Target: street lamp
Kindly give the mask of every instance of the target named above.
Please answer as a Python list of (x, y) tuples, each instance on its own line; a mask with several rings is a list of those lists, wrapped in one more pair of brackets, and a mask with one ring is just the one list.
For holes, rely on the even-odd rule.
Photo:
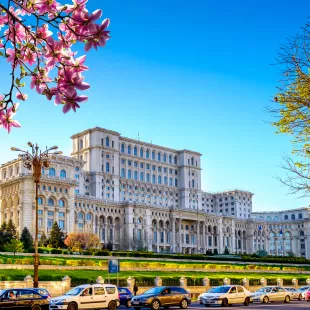
[(60, 151), (50, 152), (58, 149), (58, 146), (53, 146), (49, 148), (46, 147), (45, 151), (41, 152), (37, 144), (35, 145), (28, 141), (28, 145), (31, 149), (31, 151), (25, 151), (18, 148), (12, 147), (11, 150), (14, 151), (21, 152), (24, 161), (23, 164), (26, 169), (32, 170), (33, 174), (33, 180), (35, 184), (35, 239), (34, 270), (34, 288), (38, 288), (38, 269), (39, 265), (38, 244), (38, 188), (40, 181), (41, 175), (41, 171), (42, 167), (46, 168), (50, 168), (49, 155), (59, 155), (63, 153)]

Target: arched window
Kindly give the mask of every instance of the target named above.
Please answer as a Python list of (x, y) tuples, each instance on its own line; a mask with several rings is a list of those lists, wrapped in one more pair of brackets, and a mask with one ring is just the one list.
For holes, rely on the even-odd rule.
[(87, 213), (86, 218), (88, 221), (92, 220), (92, 214), (91, 213)]
[(195, 180), (192, 180), (192, 188), (195, 188)]
[(304, 231), (301, 230), (300, 232), (300, 236), (304, 236)]
[(264, 218), (265, 217), (261, 216), (259, 218), (260, 221), (264, 220)]
[(284, 218), (284, 220), (288, 220), (289, 216), (288, 218), (288, 215), (285, 215)]
[(149, 150), (146, 150), (146, 158), (149, 159), (150, 155)]
[(83, 149), (83, 140), (80, 140), (80, 144), (79, 142), (80, 149)]
[(79, 172), (80, 168), (78, 167), (76, 167), (75, 170), (77, 172)]
[(140, 181), (144, 181), (144, 176), (143, 172), (140, 172)]
[(302, 213), (299, 213), (298, 215), (298, 219), (302, 219), (303, 217)]
[(269, 216), (267, 216), (267, 221), (270, 222), (271, 221), (271, 217)]
[(173, 186), (173, 180), (170, 176), (169, 181), (169, 186)]
[(155, 160), (155, 151), (152, 151), (152, 160)]
[(137, 156), (137, 147), (134, 147), (134, 155)]
[(134, 180), (138, 180), (138, 172), (136, 171), (134, 171)]
[(169, 163), (172, 163), (172, 157), (173, 156), (169, 155)]
[(156, 178), (154, 174), (152, 176), (152, 183), (155, 184), (156, 184)]
[(109, 173), (110, 171), (110, 167), (109, 163), (106, 163), (106, 172)]
[(60, 171), (60, 177), (61, 179), (65, 179), (66, 177), (66, 172), (64, 169)]
[(291, 217), (292, 220), (295, 220), (295, 214), (292, 214)]
[(79, 220), (83, 220), (84, 218), (84, 214), (81, 212), (79, 212), (78, 216)]
[(54, 200), (51, 198), (49, 198), (48, 201), (48, 206), (54, 206)]
[(192, 156), (191, 160), (191, 164), (193, 167), (194, 163), (194, 158)]
[(158, 179), (158, 184), (161, 184), (162, 182), (162, 178), (159, 174)]
[(121, 177), (124, 178), (125, 178), (125, 170), (123, 167), (121, 170)]
[(125, 145), (123, 144), (121, 144), (121, 152), (124, 153), (125, 151)]
[(49, 171), (49, 177), (55, 177), (55, 173), (56, 175), (55, 170), (54, 168), (50, 168)]
[(277, 216), (275, 216), (274, 219), (275, 222), (278, 222), (279, 221), (279, 217)]
[(60, 199), (59, 202), (59, 206), (61, 207), (65, 207), (65, 203), (63, 199)]
[(44, 175), (45, 171), (45, 170), (42, 166), (41, 170), (41, 174)]
[(131, 179), (132, 178), (132, 174), (130, 168), (128, 171), (128, 179)]
[(150, 174), (148, 172), (146, 175), (146, 182), (150, 182)]
[(166, 175), (164, 178), (164, 184), (167, 185), (168, 185), (168, 179)]
[(175, 179), (175, 187), (178, 187), (178, 181), (179, 180)]
[(161, 159), (161, 153), (159, 151), (158, 156), (158, 160), (160, 163)]
[(140, 157), (143, 158), (144, 156), (144, 151), (141, 147), (140, 152)]
[(109, 147), (110, 146), (110, 142), (109, 137), (106, 137), (106, 147)]
[(165, 153), (163, 156), (163, 161), (166, 162), (167, 161), (167, 157)]
[(177, 156), (175, 156), (174, 159), (174, 164), (177, 165)]
[(43, 203), (43, 199), (40, 197), (38, 197), (38, 205), (42, 205)]
[(130, 156), (131, 152), (131, 146), (129, 144), (128, 149), (128, 153)]
[(187, 224), (185, 227), (185, 230), (189, 230), (189, 226)]

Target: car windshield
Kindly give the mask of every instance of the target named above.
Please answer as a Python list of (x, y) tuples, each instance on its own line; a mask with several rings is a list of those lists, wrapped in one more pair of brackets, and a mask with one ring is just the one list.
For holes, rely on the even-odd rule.
[(214, 292), (215, 288), (211, 288), (204, 293), (210, 293)]
[(305, 291), (309, 288), (307, 287), (303, 287), (299, 288), (299, 291)]
[(153, 288), (152, 288), (144, 292), (143, 295), (145, 294), (147, 295), (151, 294), (158, 295), (162, 290), (162, 288), (160, 287), (155, 287)]
[(78, 295), (79, 293), (85, 289), (86, 288), (81, 287), (78, 287), (74, 288), (67, 292), (65, 295), (74, 296)]
[(221, 287), (217, 287), (212, 290), (212, 293), (227, 293), (230, 289), (230, 287), (224, 286), (219, 286)]
[(265, 287), (260, 289), (259, 289), (255, 292), (260, 293), (271, 292), (271, 288), (269, 287)]
[(5, 291), (6, 290), (0, 290), (0, 296), (2, 296)]

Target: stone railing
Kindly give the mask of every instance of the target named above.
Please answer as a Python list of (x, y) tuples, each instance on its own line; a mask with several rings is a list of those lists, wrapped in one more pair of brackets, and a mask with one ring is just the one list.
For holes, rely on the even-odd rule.
[[(44, 288), (48, 290), (52, 296), (58, 296), (63, 294), (71, 289), (71, 281), (70, 277), (66, 276), (60, 281), (39, 281), (39, 287)], [(211, 283), (210, 279), (206, 277), (202, 279), (200, 284), (197, 280), (197, 285), (193, 286), (188, 286), (187, 278), (181, 277), (179, 281), (178, 285), (185, 288), (194, 296), (203, 293), (211, 287)], [(33, 288), (33, 278), (29, 275), (24, 278), (24, 281), (0, 281), (0, 289), (17, 288)], [(260, 285), (250, 286), (249, 279), (245, 278), (241, 280), (242, 285), (251, 291), (254, 291), (260, 287), (268, 285), (268, 280), (264, 278), (260, 278)], [(132, 292), (136, 280), (132, 277), (126, 279), (127, 286)], [(153, 282), (155, 287), (162, 286), (163, 284), (163, 280), (160, 276), (155, 277)], [(230, 285), (232, 281), (228, 278), (223, 278), (221, 284), (226, 285)], [(298, 288), (298, 279), (292, 279), (291, 285), (287, 285), (293, 287)], [(144, 287), (139, 287), (138, 294), (143, 293), (151, 287), (142, 286)], [(105, 283), (105, 279), (100, 276), (99, 275), (95, 282), (101, 284)], [(283, 279), (277, 279), (277, 286), (283, 286)], [(306, 281), (307, 285), (310, 285), (310, 277)]]

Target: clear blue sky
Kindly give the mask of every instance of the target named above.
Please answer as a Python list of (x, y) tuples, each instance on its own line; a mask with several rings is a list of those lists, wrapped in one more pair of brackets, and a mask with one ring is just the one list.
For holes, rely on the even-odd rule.
[[(28, 140), (37, 141), (42, 146), (57, 144), (68, 155), (71, 148), (70, 135), (91, 127), (100, 126), (118, 131), (128, 137), (137, 138), (139, 132), (141, 140), (179, 149), (192, 149), (202, 153), (202, 179), (203, 189), (209, 191), (219, 191), (236, 188), (246, 189), (254, 193), (254, 211), (295, 208), (308, 205), (308, 199), (300, 199), (296, 196), (287, 195), (287, 189), (279, 184), (275, 177), (284, 174), (279, 166), (284, 153), (289, 153), (291, 149), (289, 137), (274, 134), (274, 129), (268, 123), (270, 117), (264, 110), (274, 95), (279, 74), (272, 64), (281, 44), (298, 32), (307, 20), (310, 10), (310, 3), (306, 1), (271, 0), (251, 1), (215, 1), (203, 0), (197, 1), (169, 0), (147, 1), (143, 0), (123, 1), (101, 1), (89, 0), (90, 9), (102, 8), (105, 16), (111, 17), (112, 38), (105, 49), (89, 52), (87, 63), (91, 69), (87, 74), (87, 81), (92, 85), (88, 93), (89, 99), (76, 114), (70, 113), (63, 115), (60, 108), (31, 91), (28, 102), (22, 104), (17, 118), (24, 127), (15, 130), (9, 135), (0, 130), (0, 163), (12, 159), (15, 155), (9, 151), (10, 146), (25, 147)], [(6, 62), (0, 61), (0, 92), (4, 92), (8, 79)]]

